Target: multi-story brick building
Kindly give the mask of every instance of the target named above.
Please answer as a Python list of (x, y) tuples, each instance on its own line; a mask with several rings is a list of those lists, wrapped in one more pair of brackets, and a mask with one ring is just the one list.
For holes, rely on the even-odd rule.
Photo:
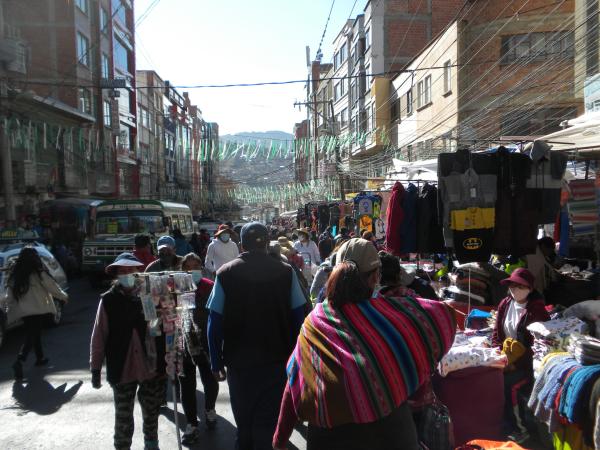
[(32, 125), (44, 130), (45, 137), (50, 126), (55, 134), (53, 145), (56, 156), (46, 148), (36, 163), (35, 173), (46, 173), (46, 186), (42, 190), (27, 180), (26, 187), (33, 202), (38, 203), (49, 191), (52, 195), (133, 197), (139, 195), (139, 166), (136, 152), (137, 132), (134, 21), (133, 2), (129, 0), (77, 0), (70, 2), (48, 2), (44, 0), (32, 0), (25, 5), (21, 2), (3, 2), (4, 20), (9, 20), (10, 26), (20, 30), (20, 35), (25, 43), (28, 63), (27, 77), (9, 77), (8, 84), (17, 97), (29, 96), (68, 112), (72, 120), (64, 120), (60, 117), (33, 117), (40, 110), (32, 107), (29, 112), (9, 112), (22, 121), (32, 120)]
[[(351, 135), (352, 139), (346, 139), (339, 149), (343, 169), (353, 171), (353, 162), (363, 167), (365, 160), (381, 151), (386, 146), (385, 132), (389, 131), (389, 108), (384, 107), (389, 100), (390, 81), (395, 71), (403, 67), (456, 17), (463, 3), (459, 0), (433, 0), (426, 2), (409, 2), (398, 0), (369, 0), (366, 5), (363, 13), (345, 23), (333, 43), (333, 109), (338, 136)], [(318, 126), (313, 125), (316, 119), (312, 119), (308, 137), (315, 139), (318, 135)], [(312, 103), (316, 102), (315, 93), (320, 90), (320, 82), (316, 87), (310, 83)], [(313, 63), (312, 78), (324, 71), (315, 68)]]
[(578, 44), (574, 38), (574, 1), (568, 1), (558, 4), (546, 1), (531, 3), (524, 0), (514, 0), (506, 3), (480, 1), (475, 3), (465, 14), (418, 55), (407, 67), (407, 72), (400, 74), (393, 80), (389, 105), (392, 124), (392, 145), (399, 148), (397, 156), (414, 160), (434, 157), (441, 151), (449, 151), (462, 146), (485, 148), (502, 140), (513, 141), (527, 140), (558, 130), (562, 121), (576, 116), (582, 109), (582, 96), (575, 88), (576, 80), (583, 80), (575, 62)]

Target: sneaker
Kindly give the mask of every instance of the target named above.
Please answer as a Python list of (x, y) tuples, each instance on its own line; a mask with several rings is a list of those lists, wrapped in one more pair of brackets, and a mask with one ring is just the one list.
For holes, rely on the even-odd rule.
[(36, 366), (38, 367), (45, 366), (49, 363), (49, 359), (47, 358), (44, 358), (36, 360), (35, 365)]
[(199, 431), (197, 426), (193, 426), (190, 424), (188, 424), (182, 437), (182, 444), (186, 445), (190, 445), (193, 444), (199, 440), (200, 436)]
[(16, 381), (20, 381), (24, 379), (22, 362), (18, 359), (12, 366), (14, 374), (14, 377)]
[(210, 410), (205, 411), (205, 420), (207, 428), (211, 430), (215, 428), (217, 424), (217, 416), (216, 412), (214, 409)]
[(508, 436), (508, 439), (518, 444), (521, 444), (527, 441), (530, 437), (529, 433), (526, 431), (517, 431)]

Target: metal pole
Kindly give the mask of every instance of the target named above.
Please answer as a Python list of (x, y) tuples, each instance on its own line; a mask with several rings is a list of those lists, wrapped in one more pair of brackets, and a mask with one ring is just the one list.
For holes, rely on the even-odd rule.
[(177, 403), (178, 405), (177, 396), (177, 392), (175, 383), (176, 383), (175, 379), (173, 379), (172, 381), (171, 379), (172, 385), (173, 404), (174, 410), (174, 419), (177, 438), (178, 448), (180, 450), (182, 450), (182, 445), (179, 424)]
[[(340, 152), (339, 145), (339, 140), (336, 139), (335, 151), (336, 163), (336, 172), (339, 182), (340, 198), (343, 203), (345, 200), (345, 195), (344, 180), (343, 175), (340, 168), (341, 162)], [(338, 135), (336, 125), (336, 121), (334, 111), (333, 101), (329, 101), (331, 113), (331, 119), (333, 127), (333, 134), (337, 139)]]

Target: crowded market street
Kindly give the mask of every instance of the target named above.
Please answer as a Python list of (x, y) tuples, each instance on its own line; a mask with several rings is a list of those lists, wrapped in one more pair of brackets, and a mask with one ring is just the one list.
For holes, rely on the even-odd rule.
[[(49, 449), (93, 449), (101, 450), (113, 448), (112, 441), (114, 422), (114, 410), (112, 390), (104, 381), (101, 389), (95, 391), (90, 383), (89, 360), (89, 342), (100, 291), (92, 289), (86, 279), (71, 281), (70, 297), (72, 301), (66, 306), (61, 326), (45, 330), (44, 346), (50, 361), (49, 367), (33, 368), (33, 360), (25, 367), (26, 379), (24, 383), (14, 383), (11, 365), (24, 334), (23, 329), (17, 329), (7, 334), (5, 342), (0, 351), (0, 422), (2, 426), (2, 448), (14, 450)], [(233, 448), (235, 440), (235, 425), (230, 404), (227, 383), (221, 383), (217, 404), (218, 424), (215, 430), (208, 432), (201, 423), (201, 441), (187, 448), (217, 450)], [(159, 422), (159, 437), (162, 450), (177, 449), (172, 401), (169, 395), (168, 407), (162, 407)], [(140, 406), (136, 405), (135, 413), (136, 425), (132, 449), (143, 449)], [(296, 431), (292, 436), (290, 448), (305, 449), (305, 439)], [(185, 423), (181, 405), (177, 405), (181, 424)], [(199, 382), (198, 401), (202, 406), (203, 396)]]

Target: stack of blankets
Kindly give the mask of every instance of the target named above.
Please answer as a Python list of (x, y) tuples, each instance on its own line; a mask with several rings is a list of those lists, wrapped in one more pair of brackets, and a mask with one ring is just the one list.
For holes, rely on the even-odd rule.
[(570, 337), (569, 342), (568, 350), (575, 358), (580, 365), (595, 365), (600, 364), (600, 340), (592, 337), (575, 333)]
[(582, 236), (595, 234), (598, 221), (598, 210), (596, 190), (594, 180), (572, 180), (568, 185), (570, 196), (568, 203), (568, 210), (574, 236)]
[(533, 355), (533, 364), (534, 372), (537, 376), (541, 371), (543, 358), (549, 354), (555, 352), (566, 352), (568, 347), (570, 336), (575, 333), (582, 334), (587, 332), (587, 325), (582, 320), (572, 317), (573, 318), (559, 319), (543, 322), (536, 322), (531, 324), (527, 327), (534, 339), (532, 347)]
[(490, 285), (490, 274), (484, 269), (479, 267), (477, 263), (468, 263), (456, 267), (456, 272), (452, 285), (447, 290), (450, 295), (454, 300), (465, 303), (469, 303), (469, 295), (472, 303), (483, 305), (487, 305), (492, 304)]

